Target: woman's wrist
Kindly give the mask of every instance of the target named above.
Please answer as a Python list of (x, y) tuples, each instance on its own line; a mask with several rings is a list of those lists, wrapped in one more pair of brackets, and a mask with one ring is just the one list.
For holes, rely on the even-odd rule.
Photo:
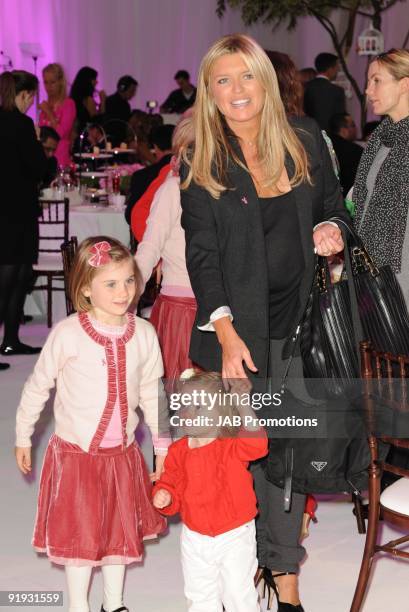
[(232, 337), (237, 335), (229, 316), (225, 316), (213, 322), (213, 324), (219, 343), (223, 346), (225, 343), (231, 341)]

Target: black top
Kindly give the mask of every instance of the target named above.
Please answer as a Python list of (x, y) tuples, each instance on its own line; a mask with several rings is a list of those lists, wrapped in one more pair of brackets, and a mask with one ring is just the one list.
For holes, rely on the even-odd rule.
[(121, 97), (121, 96), (118, 92), (106, 98), (106, 108), (104, 122), (104, 127), (108, 137), (114, 146), (118, 146), (121, 142), (125, 140), (127, 135), (127, 126), (123, 122), (127, 123), (131, 114), (131, 107), (128, 101)]
[(38, 249), (38, 217), (39, 213), (38, 198), (38, 187), (47, 170), (47, 160), (42, 146), (37, 137), (32, 119), (18, 110), (6, 111), (0, 108), (0, 182), (1, 186), (0, 199), (0, 264), (34, 263), (37, 259)]
[(186, 97), (181, 89), (177, 89), (172, 91), (162, 105), (163, 112), (180, 113), (184, 112), (194, 104), (196, 97), (196, 88), (193, 88), (193, 92), (189, 98)]
[(132, 176), (126, 205), (125, 216), (126, 221), (130, 224), (132, 210), (137, 201), (141, 198), (151, 183), (159, 174), (162, 168), (171, 161), (172, 154), (166, 154), (157, 162), (140, 170), (135, 171)]
[(299, 307), (299, 288), (305, 265), (302, 249), (300, 230), (294, 193), (291, 191), (280, 196), (268, 198), (259, 198), (265, 240), (269, 295), (270, 338), (279, 339), (287, 337), (293, 326), (295, 316)]
[(37, 137), (32, 119), (18, 110), (6, 111), (0, 108), (0, 182), (1, 186), (0, 205), (0, 219), (2, 223), (6, 219), (13, 218), (17, 220), (29, 216), (36, 219), (39, 211), (38, 204), (39, 184), (47, 171), (47, 160), (42, 146)]
[(80, 101), (74, 99), (76, 106), (76, 122), (75, 120), (76, 131), (80, 134), (84, 130), (87, 125), (92, 122), (92, 118), (88, 110), (84, 104), (84, 100)]

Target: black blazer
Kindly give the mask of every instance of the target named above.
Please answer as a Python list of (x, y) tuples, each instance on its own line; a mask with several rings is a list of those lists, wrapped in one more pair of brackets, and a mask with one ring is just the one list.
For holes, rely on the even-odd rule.
[(0, 199), (0, 220), (4, 223), (9, 219), (14, 221), (19, 220), (23, 217), (33, 219), (38, 217), (38, 202), (39, 184), (47, 171), (47, 160), (41, 144), (37, 138), (32, 119), (17, 110), (5, 111), (0, 108), (0, 182), (1, 186)]
[(345, 94), (342, 88), (332, 83), (327, 78), (317, 77), (306, 84), (304, 95), (304, 109), (306, 114), (317, 121), (321, 129), (329, 131), (329, 121), (333, 115), (346, 112), (345, 103)]
[[(207, 323), (212, 312), (224, 304), (230, 307), (234, 318), (233, 323), (238, 334), (248, 346), (261, 377), (266, 376), (269, 344), (269, 312), (267, 267), (265, 253), (265, 241), (257, 193), (249, 173), (236, 165), (232, 165), (227, 176), (236, 189), (225, 191), (217, 201), (206, 190), (192, 183), (187, 190), (181, 191), (182, 221), (186, 238), (186, 258), (189, 275), (198, 306), (197, 316), (192, 332), (190, 354), (193, 361), (207, 370), (221, 371), (221, 350), (215, 332), (201, 332), (196, 326)], [(334, 173), (327, 146), (315, 121), (303, 117), (292, 122), (308, 154), (313, 185), (304, 183), (294, 188), (305, 263), (305, 271), (300, 287), (300, 307), (294, 322), (295, 329), (304, 311), (311, 287), (314, 271), (313, 226), (336, 215), (349, 223), (349, 216), (343, 204), (339, 183)], [(289, 158), (286, 163), (287, 172), (292, 175), (292, 162)], [(185, 167), (182, 171), (182, 181), (186, 173)]]

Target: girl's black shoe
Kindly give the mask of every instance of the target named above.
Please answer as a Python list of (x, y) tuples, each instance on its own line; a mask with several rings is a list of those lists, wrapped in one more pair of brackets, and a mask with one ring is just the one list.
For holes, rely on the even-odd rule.
[[(269, 591), (269, 595), (268, 610), (271, 609), (270, 594), (270, 589), (275, 593), (277, 601), (277, 612), (305, 612), (301, 604), (295, 605), (285, 602), (280, 602), (279, 598), (279, 594), (276, 583), (274, 579), (276, 577), (287, 575), (292, 575), (296, 572), (284, 572), (273, 575), (270, 570), (264, 570), (264, 576), (265, 584), (268, 585)], [(271, 599), (272, 602), (272, 596)]]
[[(123, 606), (113, 611), (114, 612), (129, 612), (129, 609), (127, 607)], [(101, 612), (106, 612), (103, 606), (101, 606)]]

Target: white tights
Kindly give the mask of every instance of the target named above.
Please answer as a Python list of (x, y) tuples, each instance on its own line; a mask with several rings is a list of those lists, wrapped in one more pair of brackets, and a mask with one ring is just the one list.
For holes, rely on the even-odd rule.
[[(89, 612), (88, 597), (88, 592), (92, 569), (92, 566), (65, 566), (69, 600), (69, 605), (68, 612)], [(103, 606), (106, 612), (111, 612), (123, 606), (123, 601), (122, 597), (125, 569), (125, 565), (102, 565), (103, 583)]]

